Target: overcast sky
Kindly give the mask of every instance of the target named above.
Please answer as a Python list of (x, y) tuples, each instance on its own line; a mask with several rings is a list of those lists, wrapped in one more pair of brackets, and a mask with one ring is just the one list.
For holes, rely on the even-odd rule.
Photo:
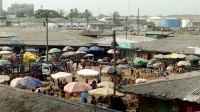
[[(3, 0), (3, 9), (7, 11), (7, 7), (9, 7), (16, 2), (19, 4), (23, 3), (34, 4), (36, 10), (40, 8), (40, 6), (43, 6), (43, 9), (52, 9), (54, 10), (63, 9), (68, 13), (71, 8), (76, 8), (81, 12), (82, 12), (86, 9), (90, 10), (95, 16), (99, 14), (99, 12), (106, 15), (111, 14), (115, 11), (117, 11), (122, 15), (126, 16), (128, 15), (132, 15), (136, 16), (137, 14), (137, 10), (139, 7), (140, 11), (140, 15), (156, 16), (157, 15), (169, 15), (180, 14), (178, 15), (185, 14), (200, 14), (200, 10), (199, 3), (200, 5), (200, 0), (7, 0)], [(129, 6), (129, 1), (130, 1), (130, 5)]]

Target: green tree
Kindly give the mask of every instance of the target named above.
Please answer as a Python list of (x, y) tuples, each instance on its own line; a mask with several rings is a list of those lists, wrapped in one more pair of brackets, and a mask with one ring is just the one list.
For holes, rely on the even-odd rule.
[(17, 15), (15, 16), (20, 17), (25, 17), (25, 13), (23, 12), (17, 12)]
[(31, 18), (34, 13), (34, 10), (32, 9), (27, 9), (26, 14)]
[(70, 12), (68, 16), (70, 18), (71, 24), (71, 29), (73, 29), (73, 23), (74, 13), (74, 9), (70, 9)]
[(119, 12), (115, 11), (113, 14), (113, 24), (117, 25), (115, 26), (120, 26), (119, 17), (120, 17)]
[(46, 14), (47, 14), (49, 18), (58, 18), (63, 16), (60, 16), (60, 15), (57, 11), (53, 10), (46, 10), (40, 9), (36, 11), (34, 15), (35, 18), (46, 18)]
[(152, 27), (155, 27), (155, 23), (152, 21), (149, 22), (145, 21), (141, 24), (146, 25), (148, 25)]
[(87, 27), (88, 26), (89, 20), (92, 15), (92, 13), (88, 10), (86, 9), (84, 13), (87, 23)]

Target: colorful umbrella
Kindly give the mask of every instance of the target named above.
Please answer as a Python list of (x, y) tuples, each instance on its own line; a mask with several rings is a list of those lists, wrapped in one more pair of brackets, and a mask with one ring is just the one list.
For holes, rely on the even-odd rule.
[(17, 84), (19, 87), (27, 88), (34, 87), (39, 87), (43, 86), (42, 82), (39, 80), (30, 76), (26, 76), (28, 77), (25, 77), (19, 80)]
[(6, 65), (10, 65), (11, 64), (8, 60), (2, 59), (0, 61), (0, 65), (3, 65), (1, 66)]
[(36, 60), (37, 58), (38, 57), (34, 54), (30, 52), (25, 52), (25, 54), (23, 56), (23, 62), (26, 63), (27, 63), (31, 60)]
[(65, 52), (70, 50), (74, 50), (71, 46), (67, 46), (63, 48), (62, 51)]
[(54, 53), (58, 53), (62, 51), (61, 50), (57, 48), (53, 48), (49, 50), (48, 53), (50, 54)]
[(77, 71), (77, 74), (84, 76), (96, 76), (100, 73), (99, 72), (91, 69), (85, 69)]
[[(112, 54), (114, 54), (114, 49), (111, 49), (107, 51), (107, 53)], [(116, 50), (116, 53), (118, 53), (120, 52)]]
[(98, 51), (103, 50), (99, 47), (97, 46), (93, 46), (89, 48), (89, 51)]
[(137, 57), (133, 59), (133, 63), (135, 64), (139, 64), (148, 63), (149, 61), (149, 60), (142, 58)]
[(90, 50), (86, 47), (81, 47), (77, 50), (80, 51), (85, 51), (86, 52)]
[(58, 72), (56, 73), (51, 76), (52, 78), (58, 80), (56, 79), (61, 79), (59, 80), (64, 79), (65, 79), (70, 77), (71, 79), (72, 75), (71, 73), (62, 72)]
[(77, 53), (73, 51), (69, 51), (64, 53), (63, 52), (62, 56), (68, 56), (75, 55)]
[[(113, 89), (106, 87), (102, 88), (94, 89), (87, 92), (90, 94), (96, 96), (105, 96), (103, 97), (109, 96), (113, 96), (114, 95), (113, 92), (114, 94)], [(124, 94), (120, 93), (117, 91), (116, 92), (116, 96), (124, 96)]]
[(91, 86), (85, 83), (77, 82), (72, 82), (68, 84), (64, 87), (64, 91), (70, 93), (79, 93), (88, 91), (92, 89)]
[(83, 57), (87, 57), (94, 56), (93, 54), (87, 54)]

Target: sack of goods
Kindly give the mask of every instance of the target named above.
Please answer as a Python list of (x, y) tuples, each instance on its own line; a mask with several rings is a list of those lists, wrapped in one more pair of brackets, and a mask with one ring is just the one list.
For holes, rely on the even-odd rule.
[(144, 83), (146, 82), (146, 79), (138, 78), (138, 80), (137, 78), (135, 82), (137, 83), (135, 84)]

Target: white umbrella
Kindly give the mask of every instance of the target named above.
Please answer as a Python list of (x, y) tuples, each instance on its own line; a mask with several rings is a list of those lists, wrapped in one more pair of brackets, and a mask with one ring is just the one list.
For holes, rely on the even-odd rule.
[[(106, 87), (105, 88), (101, 88), (95, 89), (88, 91), (89, 94), (96, 96), (105, 96), (103, 97), (109, 96), (113, 96), (113, 89)], [(124, 94), (120, 93), (117, 91), (116, 92), (116, 96), (124, 96)]]
[(17, 82), (23, 78), (16, 78), (14, 79), (10, 82), (10, 86), (15, 87), (17, 86)]
[(85, 54), (87, 52), (81, 51), (76, 51), (76, 54)]
[[(114, 54), (114, 49), (111, 49), (107, 51), (107, 53), (112, 54)], [(118, 53), (120, 52), (116, 50), (116, 53)]]
[(177, 59), (178, 58), (186, 58), (186, 55), (182, 54), (172, 54), (168, 56), (170, 57), (169, 58)]
[(72, 76), (72, 74), (70, 73), (63, 72), (59, 72), (52, 75), (53, 80), (54, 79), (64, 79)]
[(0, 51), (0, 54), (4, 55), (5, 54), (13, 54), (13, 52), (9, 51)]
[(96, 76), (100, 73), (99, 72), (91, 69), (85, 69), (77, 71), (77, 74), (85, 76)]
[(114, 83), (113, 82), (109, 82), (106, 81), (102, 82), (96, 85), (99, 87), (103, 86), (102, 87), (114, 88)]
[(2, 47), (2, 50), (5, 51), (11, 51), (13, 49), (9, 48), (11, 47), (6, 46)]
[(191, 66), (191, 63), (187, 61), (179, 61), (177, 64), (177, 66)]
[(9, 81), (10, 79), (10, 77), (6, 75), (0, 75), (0, 83), (2, 83), (6, 81)]

